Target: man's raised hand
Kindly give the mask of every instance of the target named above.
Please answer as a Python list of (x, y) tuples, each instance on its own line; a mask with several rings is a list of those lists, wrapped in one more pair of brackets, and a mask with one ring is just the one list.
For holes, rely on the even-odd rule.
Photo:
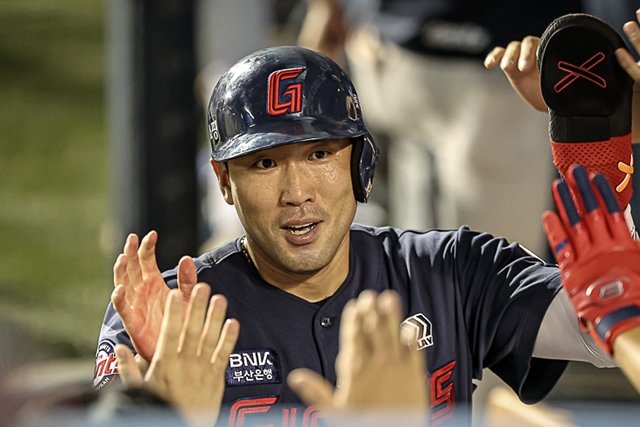
[(364, 411), (374, 416), (402, 414), (408, 416), (403, 421), (424, 425), (428, 414), (426, 370), (424, 354), (411, 348), (408, 331), (400, 328), (402, 320), (402, 309), (398, 295), (390, 290), (379, 295), (372, 291), (364, 291), (358, 299), (350, 301), (345, 307), (341, 318), (340, 335), (340, 349), (336, 362), (336, 371), (338, 384), (336, 388), (317, 373), (306, 369), (294, 370), (288, 377), (289, 386), (307, 403), (316, 405), (330, 416), (343, 416)]
[[(615, 52), (617, 58), (620, 64), (631, 77), (635, 81), (636, 85), (640, 84), (640, 65), (626, 49), (622, 48)], [(640, 28), (637, 22), (633, 21), (629, 21), (623, 26), (623, 30), (627, 37), (630, 43), (635, 48), (636, 52), (640, 52)], [(637, 19), (640, 21), (640, 9), (636, 14)]]
[(540, 42), (540, 38), (535, 36), (527, 36), (521, 41), (512, 41), (506, 47), (495, 47), (486, 57), (484, 61), (484, 66), (488, 69), (492, 69), (499, 66), (507, 78), (514, 90), (528, 103), (535, 109), (542, 112), (547, 112), (547, 106), (543, 98), (540, 83), (540, 76), (536, 64), (537, 59), (536, 54)]
[[(113, 268), (114, 276), (114, 290), (111, 296), (112, 304), (120, 316), (127, 331), (139, 355), (149, 362), (154, 354), (161, 327), (166, 300), (170, 290), (167, 286), (158, 267), (155, 255), (155, 249), (158, 239), (158, 233), (152, 230), (139, 243), (137, 234), (131, 234), (127, 237), (123, 251), (117, 258)], [(197, 280), (195, 263), (191, 257), (185, 256), (180, 261), (178, 267), (178, 285), (184, 301), (188, 301), (192, 290)]]
[(143, 386), (169, 402), (188, 419), (192, 426), (210, 426), (214, 424), (219, 414), (225, 383), (225, 372), (231, 352), (235, 346), (239, 333), (239, 323), (234, 318), (225, 321), (227, 302), (223, 295), (215, 295), (209, 299), (210, 287), (205, 284), (199, 284), (194, 287), (188, 305), (184, 302), (178, 290), (171, 290), (168, 295), (160, 332), (157, 349), (153, 357), (148, 371), (143, 376), (130, 349), (122, 344), (115, 346), (120, 375), (124, 383), (131, 386)]

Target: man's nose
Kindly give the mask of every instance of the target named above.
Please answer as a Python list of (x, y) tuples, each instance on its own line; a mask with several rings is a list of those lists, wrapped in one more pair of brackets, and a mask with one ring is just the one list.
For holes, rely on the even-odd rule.
[(313, 174), (304, 165), (296, 163), (290, 163), (283, 168), (282, 181), (281, 203), (284, 205), (297, 206), (301, 205), (305, 203), (314, 201), (315, 189)]

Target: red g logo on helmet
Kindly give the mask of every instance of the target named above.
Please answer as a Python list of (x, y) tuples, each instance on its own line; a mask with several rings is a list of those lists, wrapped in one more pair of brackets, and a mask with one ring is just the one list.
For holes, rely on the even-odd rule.
[(293, 79), (299, 76), (305, 69), (304, 67), (293, 68), (275, 71), (268, 76), (268, 96), (267, 111), (270, 115), (275, 116), (281, 115), (287, 113), (297, 113), (301, 111), (302, 107), (302, 82), (291, 83), (285, 86), (283, 91), (281, 87), (283, 80)]

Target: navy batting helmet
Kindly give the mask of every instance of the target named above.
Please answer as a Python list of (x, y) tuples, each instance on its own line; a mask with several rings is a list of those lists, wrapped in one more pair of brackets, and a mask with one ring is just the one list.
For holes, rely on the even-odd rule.
[(349, 138), (353, 140), (352, 163), (351, 173), (356, 200), (366, 203), (371, 187), (379, 151), (364, 124), (358, 98), (352, 82), (338, 65), (322, 54), (299, 47), (286, 46), (264, 49), (247, 56), (239, 61), (226, 72), (217, 83), (208, 106), (208, 123), (212, 152), (212, 159), (221, 162), (258, 151), (292, 143), (329, 139)]

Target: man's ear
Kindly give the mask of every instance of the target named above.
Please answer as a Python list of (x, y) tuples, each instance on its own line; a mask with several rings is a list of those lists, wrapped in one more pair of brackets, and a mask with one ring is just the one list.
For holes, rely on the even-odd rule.
[(228, 169), (225, 163), (218, 162), (212, 159), (210, 162), (217, 177), (220, 190), (222, 194), (224, 199), (229, 205), (234, 205), (233, 200), (230, 183), (230, 179)]

